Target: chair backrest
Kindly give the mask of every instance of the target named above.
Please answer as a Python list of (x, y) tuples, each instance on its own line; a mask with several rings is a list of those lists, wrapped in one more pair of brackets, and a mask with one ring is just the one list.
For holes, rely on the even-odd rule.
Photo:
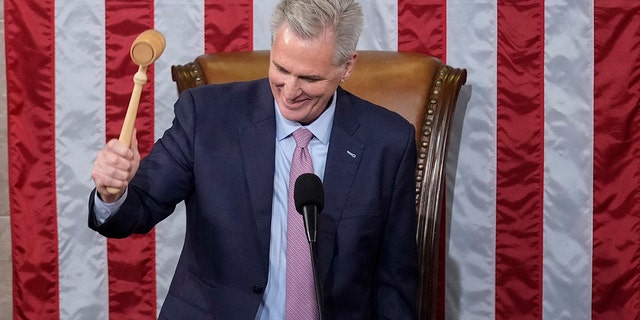
[[(440, 222), (444, 213), (444, 168), (449, 132), (453, 113), (461, 86), (466, 82), (466, 70), (450, 67), (434, 57), (417, 53), (406, 53), (387, 51), (358, 51), (359, 57), (354, 71), (350, 79), (342, 84), (343, 88), (360, 97), (399, 113), (416, 127), (416, 142), (418, 153), (416, 172), (416, 204), (418, 219), (418, 228), (416, 238), (418, 244), (420, 269), (419, 299), (420, 319), (434, 319), (436, 312), (438, 281)], [(194, 61), (186, 64), (172, 66), (172, 78), (176, 82), (179, 92), (194, 87), (206, 84), (251, 80), (266, 77), (268, 72), (269, 60), (269, 51), (254, 51), (250, 52), (218, 53), (198, 56)]]

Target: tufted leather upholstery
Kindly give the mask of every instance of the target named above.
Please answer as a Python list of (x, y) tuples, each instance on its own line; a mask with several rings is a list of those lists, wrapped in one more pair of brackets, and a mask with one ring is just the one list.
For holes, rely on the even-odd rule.
[[(386, 51), (358, 51), (359, 57), (354, 71), (350, 79), (342, 84), (343, 88), (365, 99), (399, 113), (415, 126), (418, 155), (416, 173), (416, 205), (418, 217), (418, 228), (416, 239), (418, 244), (420, 264), (419, 307), (420, 319), (435, 319), (437, 303), (438, 274), (440, 239), (440, 222), (444, 214), (444, 169), (448, 138), (453, 113), (461, 86), (466, 82), (466, 70), (452, 67), (444, 64), (436, 58), (423, 54)], [(259, 79), (267, 76), (269, 63), (269, 51), (243, 52), (207, 54), (199, 56), (192, 62), (182, 65), (172, 65), (172, 77), (179, 91), (206, 84)]]

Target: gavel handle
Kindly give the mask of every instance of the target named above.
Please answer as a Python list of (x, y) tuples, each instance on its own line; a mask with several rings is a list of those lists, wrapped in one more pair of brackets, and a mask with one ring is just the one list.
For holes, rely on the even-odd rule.
[[(134, 85), (122, 128), (120, 133), (119, 140), (121, 143), (128, 147), (130, 146), (135, 125), (136, 118), (143, 85), (147, 82), (147, 66), (140, 65), (133, 78)], [(121, 191), (119, 188), (111, 187), (107, 187), (107, 192), (111, 194), (117, 194)]]

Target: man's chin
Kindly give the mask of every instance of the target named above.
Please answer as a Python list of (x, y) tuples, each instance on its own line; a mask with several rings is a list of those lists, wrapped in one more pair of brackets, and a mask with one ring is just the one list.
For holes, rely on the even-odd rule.
[(280, 112), (284, 118), (290, 121), (300, 122), (304, 119), (306, 115), (303, 111), (304, 109), (303, 107), (295, 109), (293, 109), (285, 107), (280, 107)]

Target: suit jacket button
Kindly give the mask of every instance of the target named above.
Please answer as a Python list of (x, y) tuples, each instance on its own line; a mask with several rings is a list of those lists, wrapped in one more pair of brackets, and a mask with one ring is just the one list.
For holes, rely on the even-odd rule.
[(260, 294), (264, 293), (265, 289), (265, 287), (263, 285), (257, 284), (253, 286), (253, 292), (256, 294)]

